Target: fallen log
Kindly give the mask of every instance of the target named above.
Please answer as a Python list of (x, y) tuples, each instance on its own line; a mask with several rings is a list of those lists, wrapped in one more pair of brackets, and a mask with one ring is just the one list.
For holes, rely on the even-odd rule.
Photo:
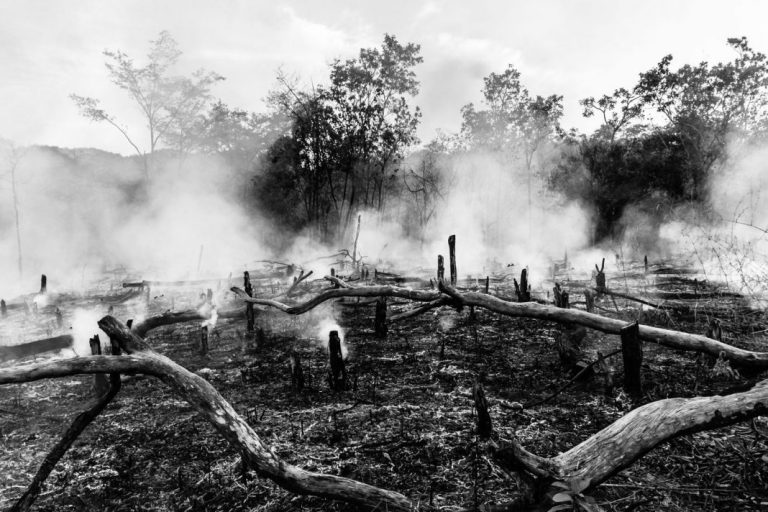
[[(132, 331), (142, 338), (151, 330), (163, 326), (192, 321), (209, 320), (211, 316), (202, 314), (196, 310), (188, 310), (179, 312), (168, 312), (148, 318), (132, 327)], [(218, 319), (241, 319), (246, 311), (245, 307), (236, 309), (224, 311), (217, 311)]]
[(516, 441), (496, 452), (497, 459), (510, 469), (523, 470), (545, 481), (562, 481), (569, 485), (573, 492), (581, 492), (598, 485), (633, 463), (655, 447), (662, 443), (680, 436), (717, 428), (744, 421), (768, 413), (768, 380), (764, 380), (745, 392), (723, 396), (666, 399), (650, 403), (635, 409), (605, 428), (571, 449), (554, 457), (544, 458), (529, 452)]
[[(327, 290), (304, 302), (293, 305), (288, 305), (274, 300), (248, 297), (241, 289), (234, 287), (230, 289), (246, 302), (268, 306), (278, 309), (288, 314), (302, 314), (329, 300), (342, 297), (375, 297), (379, 296), (398, 297), (420, 302), (432, 302), (442, 298), (449, 300), (456, 306), (478, 306), (506, 316), (532, 318), (561, 323), (577, 324), (607, 333), (619, 335), (626, 322), (622, 320), (606, 317), (576, 309), (567, 309), (531, 302), (522, 303), (505, 301), (496, 297), (479, 292), (460, 292), (443, 281), (439, 281), (439, 290), (415, 290), (390, 286), (375, 286)], [(755, 352), (736, 347), (699, 335), (644, 325), (639, 325), (639, 339), (676, 349), (706, 353), (719, 358), (721, 351), (726, 359), (736, 364), (754, 368), (768, 368), (768, 352)]]
[(0, 346), (0, 362), (27, 357), (47, 352), (71, 348), (73, 344), (73, 337), (67, 334), (16, 345), (4, 346)]
[(156, 377), (168, 385), (180, 396), (196, 408), (243, 457), (249, 466), (260, 476), (268, 478), (289, 491), (299, 494), (308, 494), (351, 503), (361, 509), (374, 510), (413, 510), (413, 504), (403, 495), (347, 478), (311, 472), (289, 464), (277, 456), (274, 452), (208, 381), (182, 367), (170, 359), (153, 351), (147, 343), (114, 318), (107, 315), (99, 321), (99, 327), (113, 339), (127, 355), (116, 356), (90, 356), (0, 369), (0, 384), (26, 382), (46, 378), (61, 377), (85, 373), (122, 373), (131, 372), (142, 373)]

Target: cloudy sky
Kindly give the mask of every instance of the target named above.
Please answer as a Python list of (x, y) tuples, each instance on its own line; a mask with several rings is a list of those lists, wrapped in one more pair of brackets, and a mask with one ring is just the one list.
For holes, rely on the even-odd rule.
[(305, 84), (325, 82), (329, 62), (336, 57), (353, 57), (361, 47), (379, 46), (384, 33), (395, 34), (401, 42), (421, 43), (424, 62), (417, 71), (423, 86), (416, 102), (425, 111), (419, 136), (427, 142), (438, 130), (455, 131), (459, 128), (461, 105), (478, 100), (483, 77), (512, 63), (522, 72), (524, 82), (533, 94), (562, 94), (565, 98), (565, 125), (589, 131), (595, 126), (581, 118), (578, 99), (634, 84), (638, 73), (651, 67), (667, 53), (673, 54), (677, 63), (728, 60), (734, 57), (724, 42), (731, 36), (747, 36), (754, 48), (768, 52), (768, 1), (676, 1), (672, 0), (608, 1), (547, 0), (541, 1), (444, 1), (410, 2), (405, 0), (371, 1), (153, 0), (1, 0), (0, 5), (0, 136), (22, 144), (34, 143), (73, 147), (97, 147), (126, 154), (131, 150), (113, 129), (81, 119), (68, 97), (71, 92), (96, 97), (138, 136), (141, 124), (128, 101), (106, 78), (102, 50), (119, 48), (140, 61), (149, 44), (161, 30), (169, 30), (184, 51), (179, 71), (207, 68), (227, 78), (213, 92), (229, 105), (259, 111), (268, 90), (273, 87), (277, 68), (299, 75)]

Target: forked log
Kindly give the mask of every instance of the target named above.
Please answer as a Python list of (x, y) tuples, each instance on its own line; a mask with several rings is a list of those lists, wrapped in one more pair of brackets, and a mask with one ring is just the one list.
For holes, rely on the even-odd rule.
[(564, 481), (575, 492), (580, 492), (598, 485), (613, 475), (632, 464), (659, 444), (680, 436), (738, 423), (768, 413), (768, 380), (764, 380), (746, 392), (723, 396), (666, 399), (653, 402), (633, 410), (612, 424), (569, 450), (554, 457), (546, 458), (538, 456), (526, 450), (514, 440), (510, 446), (497, 451), (497, 458), (510, 468), (521, 469), (537, 477), (547, 480)]
[[(531, 302), (521, 303), (505, 301), (499, 298), (479, 292), (460, 292), (441, 280), (439, 290), (418, 290), (389, 286), (375, 286), (327, 290), (304, 302), (293, 305), (289, 305), (273, 300), (247, 297), (239, 288), (231, 288), (244, 301), (276, 308), (288, 314), (302, 314), (329, 300), (344, 297), (375, 297), (379, 296), (398, 297), (420, 302), (429, 302), (434, 303), (440, 299), (448, 300), (457, 306), (478, 306), (506, 316), (532, 318), (560, 323), (576, 324), (607, 333), (619, 335), (627, 322), (576, 309), (567, 309)], [(639, 325), (639, 338), (644, 341), (648, 341), (679, 350), (702, 352), (719, 358), (721, 351), (726, 359), (736, 364), (754, 368), (768, 368), (768, 352), (759, 352), (742, 349), (699, 335), (644, 325)]]
[(86, 373), (118, 373), (134, 372), (155, 376), (168, 385), (207, 419), (260, 476), (268, 478), (287, 490), (299, 494), (308, 494), (352, 503), (361, 509), (392, 510), (413, 510), (413, 504), (403, 495), (346, 478), (307, 471), (287, 463), (276, 455), (247, 423), (208, 381), (182, 367), (170, 359), (151, 350), (147, 343), (111, 316), (106, 316), (99, 321), (99, 327), (120, 345), (121, 350), (127, 354), (119, 356), (89, 356), (14, 367), (0, 370), (0, 384), (21, 382)]

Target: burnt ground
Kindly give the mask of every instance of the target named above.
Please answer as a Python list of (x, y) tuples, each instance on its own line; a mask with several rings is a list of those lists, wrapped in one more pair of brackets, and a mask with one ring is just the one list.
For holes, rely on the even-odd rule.
[[(528, 450), (547, 457), (565, 451), (626, 413), (631, 407), (620, 386), (606, 390), (603, 378), (573, 385), (546, 404), (521, 409), (515, 404), (529, 404), (546, 396), (568, 380), (554, 346), (558, 326), (537, 320), (507, 318), (478, 309), (475, 322), (469, 321), (469, 311), (440, 310), (392, 325), (385, 341), (373, 336), (373, 308), (334, 305), (294, 318), (275, 311), (258, 313), (257, 321), (267, 335), (255, 352), (242, 353), (243, 321), (222, 320), (211, 338), (211, 353), (198, 356), (199, 326), (191, 323), (164, 327), (149, 333), (150, 344), (185, 367), (203, 373), (280, 456), (309, 470), (346, 476), (405, 494), (426, 509), (455, 510), (511, 500), (520, 495), (521, 483), (493, 462), (486, 445), (476, 439), (471, 385), (479, 378), (489, 399), (496, 440), (517, 437)], [(153, 377), (126, 376), (119, 396), (91, 425), (57, 466), (36, 504), (37, 510), (219, 510), (223, 511), (354, 510), (351, 506), (288, 493), (269, 481), (242, 472), (238, 454), (189, 406)], [(753, 421), (679, 438), (663, 444), (589, 494), (605, 510), (768, 510), (768, 420), (759, 418)], [(26, 488), (43, 457), (89, 398), (93, 376), (82, 376), (0, 387), (0, 506), (8, 507)], [(645, 343), (643, 372), (645, 400), (718, 394), (761, 376), (738, 376), (724, 364), (711, 365), (707, 358)], [(332, 313), (345, 331), (352, 390), (333, 394), (326, 385), (327, 355), (317, 340), (315, 322)], [(743, 347), (766, 350), (763, 316), (716, 298), (728, 340)], [(652, 315), (639, 312), (625, 300), (601, 299), (602, 314), (632, 320), (642, 313), (645, 322), (703, 334), (706, 308)], [(618, 337), (590, 331), (582, 347), (593, 360), (598, 350), (608, 354), (619, 346)], [(300, 393), (292, 389), (287, 358), (291, 349), (301, 354), (308, 386)], [(621, 383), (621, 355), (610, 360)], [(241, 370), (248, 368), (252, 379), (244, 383)], [(683, 277), (665, 289), (686, 285)], [(394, 304), (389, 311), (404, 310), (407, 306)]]

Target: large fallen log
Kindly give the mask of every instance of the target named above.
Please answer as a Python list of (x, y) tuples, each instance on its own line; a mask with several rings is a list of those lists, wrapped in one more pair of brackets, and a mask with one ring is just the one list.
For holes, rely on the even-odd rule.
[[(246, 302), (272, 307), (289, 314), (302, 314), (329, 300), (344, 297), (375, 297), (379, 296), (398, 297), (420, 302), (433, 302), (444, 297), (456, 305), (481, 307), (506, 316), (532, 318), (567, 324), (576, 324), (611, 334), (619, 335), (628, 322), (575, 309), (568, 309), (532, 302), (521, 303), (505, 301), (496, 297), (479, 292), (460, 292), (443, 281), (440, 284), (439, 290), (415, 290), (390, 286), (377, 286), (331, 289), (301, 303), (290, 305), (270, 299), (248, 297), (241, 289), (234, 287), (230, 289)], [(639, 325), (639, 339), (681, 350), (703, 352), (718, 358), (722, 352), (725, 359), (739, 365), (755, 368), (768, 368), (768, 352), (755, 352), (736, 347), (699, 335), (644, 325)]]
[(287, 490), (300, 494), (308, 494), (352, 503), (361, 509), (378, 510), (413, 510), (413, 504), (403, 495), (346, 478), (307, 471), (292, 465), (279, 458), (270, 447), (266, 445), (248, 424), (208, 381), (182, 367), (170, 359), (153, 351), (147, 343), (111, 316), (106, 316), (99, 321), (99, 326), (127, 355), (81, 357), (44, 363), (19, 366), (0, 370), (0, 384), (21, 382), (86, 373), (116, 373), (135, 372), (155, 376), (168, 385), (180, 396), (196, 408), (243, 457), (246, 462), (259, 475), (270, 479)]
[[(132, 331), (142, 338), (151, 330), (163, 326), (200, 320), (209, 320), (211, 316), (202, 314), (196, 310), (187, 310), (178, 312), (168, 312), (148, 318), (132, 327)], [(222, 311), (217, 311), (218, 319), (239, 319), (244, 317), (246, 311), (245, 307), (237, 309)]]
[(27, 357), (47, 352), (71, 348), (73, 344), (73, 337), (67, 334), (20, 344), (7, 346), (0, 346), (0, 362)]
[(550, 458), (541, 457), (526, 450), (516, 440), (496, 453), (497, 459), (511, 469), (521, 469), (541, 479), (566, 482), (574, 492), (581, 492), (599, 484), (636, 461), (659, 444), (680, 436), (733, 424), (759, 416), (768, 414), (768, 380), (764, 380), (745, 392), (723, 396), (666, 399), (653, 402), (633, 410), (609, 426), (564, 453)]

